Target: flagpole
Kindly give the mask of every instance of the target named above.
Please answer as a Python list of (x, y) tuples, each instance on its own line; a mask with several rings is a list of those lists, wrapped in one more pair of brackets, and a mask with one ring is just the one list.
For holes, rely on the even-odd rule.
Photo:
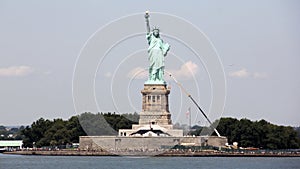
[(191, 124), (191, 108), (190, 106), (188, 110), (189, 112), (189, 134), (191, 134), (191, 127), (192, 129)]

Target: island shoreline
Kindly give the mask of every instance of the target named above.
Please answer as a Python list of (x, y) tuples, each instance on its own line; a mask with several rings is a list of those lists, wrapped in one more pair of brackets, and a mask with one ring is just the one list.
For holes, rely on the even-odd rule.
[[(289, 153), (251, 153), (229, 152), (218, 152), (220, 151), (212, 152), (207, 152), (203, 151), (197, 152), (170, 152), (166, 151), (161, 154), (155, 155), (150, 155), (148, 156), (165, 157), (300, 157), (300, 153), (299, 152)], [(78, 151), (62, 150), (58, 150), (56, 151), (11, 151), (3, 152), (3, 154), (12, 155), (30, 155), (51, 156), (138, 156), (136, 155), (130, 155), (132, 154), (124, 155), (120, 155), (107, 152), (103, 151)], [(145, 152), (146, 156), (148, 155)]]

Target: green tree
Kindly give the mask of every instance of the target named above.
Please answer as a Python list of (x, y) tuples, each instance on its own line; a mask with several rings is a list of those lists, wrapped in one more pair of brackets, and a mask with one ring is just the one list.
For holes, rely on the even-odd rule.
[(86, 134), (83, 129), (78, 119), (78, 116), (73, 116), (67, 121), (66, 126), (69, 137), (70, 142), (73, 143), (78, 143), (79, 141), (79, 136), (85, 136)]
[(217, 129), (220, 133), (228, 138), (228, 143), (238, 142), (239, 146), (246, 147), (255, 147), (267, 149), (278, 149), (299, 148), (300, 146), (299, 141), (299, 137), (297, 137), (297, 132), (292, 127), (286, 126), (278, 126), (270, 123), (264, 120), (257, 121), (253, 122), (247, 119), (243, 119), (239, 120), (232, 118), (221, 118), (218, 125)]
[(24, 130), (21, 131), (21, 133), (24, 137), (23, 141), (24, 147), (33, 147), (33, 143), (36, 143), (45, 136), (46, 135), (44, 135), (47, 130), (47, 129), (51, 127), (52, 123), (50, 120), (45, 120), (42, 118), (41, 118), (35, 122), (34, 121), (30, 128), (28, 125)]

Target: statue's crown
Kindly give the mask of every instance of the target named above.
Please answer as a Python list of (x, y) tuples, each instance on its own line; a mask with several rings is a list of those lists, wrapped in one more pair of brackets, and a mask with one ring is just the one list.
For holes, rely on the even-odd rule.
[(156, 27), (156, 26), (152, 28), (152, 31), (156, 30), (160, 31), (159, 27)]

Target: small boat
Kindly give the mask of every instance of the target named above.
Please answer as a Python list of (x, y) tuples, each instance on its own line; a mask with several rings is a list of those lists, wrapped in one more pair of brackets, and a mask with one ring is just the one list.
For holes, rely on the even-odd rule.
[(6, 148), (0, 148), (0, 153), (2, 153), (6, 151)]

